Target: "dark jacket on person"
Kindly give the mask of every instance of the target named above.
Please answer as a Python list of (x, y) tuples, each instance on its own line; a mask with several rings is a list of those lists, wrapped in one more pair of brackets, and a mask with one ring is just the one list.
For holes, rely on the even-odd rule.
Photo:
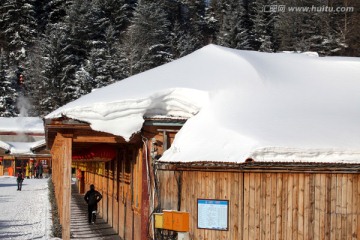
[(25, 179), (24, 178), (22, 173), (18, 173), (17, 178), (17, 182), (21, 182)]
[(102, 195), (97, 191), (93, 189), (89, 190), (85, 195), (84, 198), (88, 205), (91, 206), (96, 206), (98, 202), (102, 199)]

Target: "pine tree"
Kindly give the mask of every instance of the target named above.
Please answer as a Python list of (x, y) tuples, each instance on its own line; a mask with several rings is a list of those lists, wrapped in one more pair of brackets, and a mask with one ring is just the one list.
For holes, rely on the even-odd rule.
[(61, 88), (60, 98), (57, 99), (57, 103), (63, 105), (80, 97), (79, 84), (76, 78), (76, 73), (84, 63), (87, 57), (89, 49), (88, 41), (89, 37), (89, 32), (88, 23), (86, 19), (86, 14), (90, 11), (91, 5), (88, 4), (88, 1), (78, 0), (73, 2), (69, 6), (64, 24), (57, 24), (63, 28), (61, 29), (56, 29), (65, 35), (61, 39), (61, 44), (63, 47), (61, 51), (62, 56), (60, 60), (61, 74), (62, 78), (57, 83), (60, 90)]
[(42, 29), (41, 27), (42, 31), (40, 32), (45, 32), (46, 28), (48, 24), (54, 24), (61, 23), (65, 21), (66, 13), (66, 7), (69, 3), (69, 1), (63, 0), (47, 0), (45, 1), (41, 0), (37, 0), (41, 2), (40, 5), (38, 12), (39, 12), (39, 19), (42, 24), (41, 23)]
[(241, 2), (236, 0), (232, 1), (226, 1), (221, 5), (222, 11), (219, 11), (219, 13), (223, 14), (218, 17), (222, 19), (220, 29), (218, 36), (217, 43), (223, 46), (239, 49), (247, 50), (251, 50), (249, 35), (249, 31), (246, 27), (244, 19), (245, 19), (245, 10)]
[(85, 67), (91, 76), (94, 80), (93, 88), (97, 88), (108, 85), (118, 80), (120, 80), (126, 77), (119, 69), (122, 68), (118, 65), (119, 60), (119, 56), (117, 54), (117, 46), (116, 40), (114, 36), (114, 29), (110, 26), (105, 33), (105, 37), (104, 41), (99, 41), (93, 48), (90, 53), (89, 58)]
[[(170, 61), (172, 60), (172, 55), (170, 45), (170, 24), (167, 18), (167, 16), (163, 9), (163, 5), (158, 3), (142, 1), (136, 8), (132, 22), (128, 30), (126, 39), (127, 43), (126, 45), (130, 45), (134, 52), (129, 52), (127, 58), (130, 65), (130, 75), (145, 71)], [(125, 52), (127, 50), (123, 48)]]
[[(338, 27), (338, 22), (335, 17), (334, 13), (328, 13), (319, 11), (305, 12), (298, 11), (291, 14), (280, 14), (279, 21), (278, 30), (280, 34), (280, 50), (303, 51), (312, 51), (317, 52), (321, 55), (332, 55), (340, 51), (346, 47), (345, 40), (342, 36), (341, 31)], [(303, 0), (299, 6), (308, 7), (317, 7), (312, 0)], [(295, 1), (291, 4), (295, 4)]]
[[(120, 20), (120, 18), (114, 18), (109, 8), (108, 4), (114, 2), (107, 0), (98, 0), (88, 13), (85, 14), (89, 31), (87, 42), (89, 49), (87, 53), (88, 54), (86, 63), (84, 63), (84, 69), (89, 72), (90, 76), (94, 80), (93, 85), (94, 88), (98, 88), (107, 85), (125, 77), (119, 70), (118, 62), (117, 49), (119, 35), (120, 28), (118, 32), (111, 23), (116, 20)], [(125, 13), (123, 13), (124, 17), (121, 21), (125, 21)], [(126, 1), (122, 1), (124, 5)]]
[(135, 0), (95, 0), (93, 3), (93, 9), (98, 9), (98, 13), (97, 18), (102, 21), (98, 21), (98, 29), (104, 33), (104, 30), (109, 28), (111, 26), (114, 30), (114, 36), (118, 38), (122, 37), (121, 35), (125, 32), (127, 28), (130, 24), (131, 19), (135, 6)]
[(205, 14), (206, 8), (205, 1), (201, 0), (185, 0), (184, 3), (184, 7), (187, 11), (184, 11), (185, 19), (185, 25), (188, 30), (186, 31), (190, 34), (187, 36), (193, 38), (190, 40), (193, 44), (192, 52), (210, 43), (206, 34), (207, 29), (207, 25), (205, 19)]
[[(49, 25), (46, 33), (44, 37), (40, 42), (40, 52), (38, 61), (42, 66), (42, 70), (38, 77), (39, 81), (35, 82), (39, 85), (31, 88), (34, 102), (40, 114), (46, 114), (65, 104), (63, 93), (64, 95), (63, 82), (66, 77), (65, 72), (65, 66), (64, 62), (67, 57), (64, 50), (67, 42), (66, 27), (64, 24), (52, 24), (54, 25)], [(47, 93), (51, 92), (51, 94)]]
[(88, 71), (83, 67), (79, 67), (81, 68), (76, 72), (75, 76), (77, 80), (78, 84), (77, 88), (79, 92), (79, 95), (84, 95), (90, 92), (94, 87), (94, 80), (90, 75)]
[(187, 31), (186, 27), (177, 22), (174, 27), (172, 36), (171, 41), (171, 43), (175, 59), (178, 58), (185, 56), (191, 53), (196, 50), (195, 47), (198, 47), (198, 43), (197, 39), (193, 37), (189, 31)]
[(26, 50), (31, 47), (34, 42), (36, 38), (36, 28), (37, 22), (35, 18), (34, 0), (15, 0), (9, 1), (9, 0), (1, 3), (0, 8), (0, 30), (4, 33), (5, 39), (8, 43), (7, 47), (11, 57), (13, 58), (15, 63), (18, 64), (24, 60), (26, 56)]
[(219, 30), (219, 22), (216, 18), (215, 10), (210, 6), (207, 6), (205, 10), (205, 14), (204, 18), (206, 26), (204, 30), (205, 38), (207, 43), (215, 43), (216, 39), (216, 35), (218, 34)]
[(17, 93), (15, 89), (15, 85), (14, 81), (16, 80), (16, 76), (13, 73), (15, 72), (9, 70), (7, 62), (7, 58), (5, 53), (3, 49), (1, 49), (0, 56), (0, 116), (3, 117), (12, 117), (17, 116), (16, 102), (15, 101), (17, 98)]
[(255, 37), (255, 50), (266, 52), (271, 52), (276, 51), (276, 47), (275, 40), (278, 36), (275, 36), (275, 24), (277, 20), (277, 12), (266, 8), (272, 6), (276, 6), (276, 1), (268, 0), (262, 0), (260, 1), (256, 1), (252, 3), (253, 13), (254, 14), (252, 18), (253, 24), (253, 33)]

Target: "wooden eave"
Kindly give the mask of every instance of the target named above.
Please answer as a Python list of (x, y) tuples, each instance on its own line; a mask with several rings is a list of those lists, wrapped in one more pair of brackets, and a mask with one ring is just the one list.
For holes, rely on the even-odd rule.
[(64, 136), (72, 138), (74, 148), (80, 148), (94, 144), (103, 143), (115, 144), (124, 143), (136, 143), (141, 142), (141, 137), (137, 134), (133, 136), (129, 142), (126, 142), (123, 137), (113, 135), (113, 134), (92, 130), (89, 124), (84, 122), (66, 118), (61, 118), (57, 119), (45, 119), (45, 136), (47, 145), (47, 149), (51, 149), (53, 145), (55, 138), (58, 133), (62, 134)]
[[(26, 131), (24, 132), (22, 132), (20, 133), (28, 136), (43, 136), (46, 134), (44, 133), (37, 133)], [(19, 132), (11, 131), (8, 131), (4, 132), (0, 132), (0, 135), (19, 135)]]
[(49, 153), (45, 153), (47, 154), (11, 154), (11, 156), (13, 156), (17, 158), (17, 159), (21, 158), (19, 159), (23, 158), (25, 159), (32, 158), (51, 158), (51, 154)]
[(320, 163), (308, 162), (258, 162), (233, 163), (211, 162), (202, 162), (180, 163), (163, 163), (157, 162), (156, 164), (158, 170), (173, 171), (199, 171), (222, 172), (277, 172), (310, 173), (315, 173), (319, 172), (324, 173), (360, 173), (360, 163), (351, 164), (349, 163), (328, 163), (324, 162)]
[(186, 118), (165, 118), (167, 117), (161, 118), (152, 118), (146, 117), (145, 119), (144, 126), (166, 126), (181, 127), (184, 125), (187, 120)]

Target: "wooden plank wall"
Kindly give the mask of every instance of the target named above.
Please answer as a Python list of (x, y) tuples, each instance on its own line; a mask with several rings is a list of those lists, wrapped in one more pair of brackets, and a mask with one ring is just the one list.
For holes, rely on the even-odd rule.
[[(301, 240), (314, 239), (360, 239), (360, 174), (320, 173), (306, 173), (224, 172), (183, 171), (182, 178), (181, 211), (186, 211), (190, 213), (190, 233), (193, 239), (205, 240), (218, 239), (240, 240), (245, 239), (297, 239)], [(220, 231), (197, 229), (197, 198), (220, 199), (230, 200), (230, 210), (229, 231)], [(163, 209), (169, 209), (176, 210), (177, 204), (177, 184), (175, 178), (176, 174), (171, 171), (159, 171), (161, 198)]]

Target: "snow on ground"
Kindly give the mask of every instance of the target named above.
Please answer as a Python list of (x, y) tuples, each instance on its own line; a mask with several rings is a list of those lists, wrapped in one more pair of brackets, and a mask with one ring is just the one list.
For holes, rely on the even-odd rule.
[(21, 240), (32, 239), (51, 239), (50, 235), (51, 233), (51, 220), (50, 205), (48, 195), (48, 178), (40, 179), (24, 179), (22, 191), (17, 191), (16, 177), (2, 176), (0, 178), (0, 239), (17, 239)]

